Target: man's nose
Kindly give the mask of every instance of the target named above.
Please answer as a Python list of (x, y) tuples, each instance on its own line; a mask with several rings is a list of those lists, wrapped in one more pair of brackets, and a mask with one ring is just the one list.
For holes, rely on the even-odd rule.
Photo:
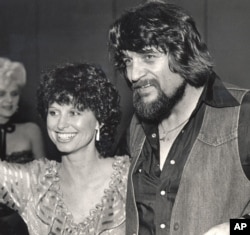
[(128, 78), (130, 81), (132, 83), (136, 82), (142, 78), (145, 74), (145, 67), (143, 63), (138, 60), (134, 60), (131, 66), (131, 67), (128, 72)]

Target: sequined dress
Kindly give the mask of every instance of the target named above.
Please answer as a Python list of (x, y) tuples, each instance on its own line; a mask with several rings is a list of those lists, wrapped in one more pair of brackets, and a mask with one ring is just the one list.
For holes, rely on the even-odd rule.
[[(66, 235), (70, 234), (75, 235), (125, 235), (125, 204), (126, 198), (127, 176), (129, 165), (129, 156), (120, 156), (115, 158), (113, 165), (114, 170), (110, 180), (109, 188), (104, 191), (101, 202), (94, 205), (87, 218), (79, 224), (74, 223), (72, 214), (68, 210), (66, 206), (63, 202), (63, 198), (60, 190), (58, 172), (60, 163), (46, 159), (42, 160), (38, 160), (25, 164), (12, 164), (5, 162), (0, 162), (0, 201), (6, 204), (10, 207), (18, 211), (26, 223), (28, 227), (30, 235), (56, 235), (61, 234)], [(84, 197), (84, 191), (82, 196)]]

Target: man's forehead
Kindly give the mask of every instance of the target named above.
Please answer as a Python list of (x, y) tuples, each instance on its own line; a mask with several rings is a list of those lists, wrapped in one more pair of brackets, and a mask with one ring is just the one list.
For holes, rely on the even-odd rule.
[(160, 53), (165, 54), (162, 49), (156, 47), (150, 46), (152, 47), (148, 46), (146, 47), (145, 47), (142, 49), (138, 51), (123, 50), (122, 52), (124, 56), (129, 56), (131, 54), (140, 54), (155, 53)]

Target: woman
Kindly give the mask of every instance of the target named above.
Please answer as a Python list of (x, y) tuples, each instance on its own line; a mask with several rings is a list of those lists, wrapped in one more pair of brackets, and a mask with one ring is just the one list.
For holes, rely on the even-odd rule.
[(15, 162), (24, 163), (36, 159), (40, 158), (44, 156), (43, 144), (41, 132), (37, 124), (31, 122), (21, 123), (13, 123), (11, 119), (17, 111), (21, 92), (26, 83), (26, 72), (24, 67), (21, 63), (17, 62), (13, 62), (8, 59), (4, 58), (0, 58), (0, 129), (1, 133), (0, 138), (0, 154), (1, 160), (6, 160), (10, 162)]
[[(120, 119), (119, 100), (118, 94), (101, 69), (89, 64), (68, 64), (63, 67), (59, 67), (43, 75), (38, 90), (38, 111), (46, 122), (48, 134), (50, 138), (62, 155), (60, 162), (46, 160), (42, 161), (35, 161), (25, 165), (2, 163), (0, 169), (4, 174), (0, 174), (1, 187), (7, 185), (0, 194), (9, 196), (2, 199), (7, 203), (17, 209), (27, 223), (31, 235), (36, 234), (89, 234), (107, 234), (124, 235), (126, 189), (127, 173), (129, 165), (129, 156), (109, 157), (116, 129)], [(14, 187), (14, 194), (9, 188)], [(18, 181), (18, 185), (10, 183)]]
[[(44, 156), (43, 144), (41, 132), (37, 124), (31, 122), (21, 123), (15, 123), (11, 120), (17, 111), (21, 92), (26, 83), (26, 72), (24, 66), (20, 63), (11, 61), (5, 58), (0, 58), (0, 160), (5, 160), (9, 162), (24, 163), (40, 158)], [(20, 234), (24, 235), (27, 234), (27, 229), (25, 224), (19, 215), (2, 204), (0, 204), (0, 234)]]

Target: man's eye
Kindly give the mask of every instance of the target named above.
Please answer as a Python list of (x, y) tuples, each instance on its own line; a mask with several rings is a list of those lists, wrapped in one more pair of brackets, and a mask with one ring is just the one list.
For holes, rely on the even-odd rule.
[(148, 60), (152, 60), (156, 58), (157, 57), (153, 54), (147, 54), (146, 56), (145, 54), (145, 59)]
[(124, 58), (123, 61), (126, 66), (131, 65), (132, 61), (132, 59), (128, 58)]

